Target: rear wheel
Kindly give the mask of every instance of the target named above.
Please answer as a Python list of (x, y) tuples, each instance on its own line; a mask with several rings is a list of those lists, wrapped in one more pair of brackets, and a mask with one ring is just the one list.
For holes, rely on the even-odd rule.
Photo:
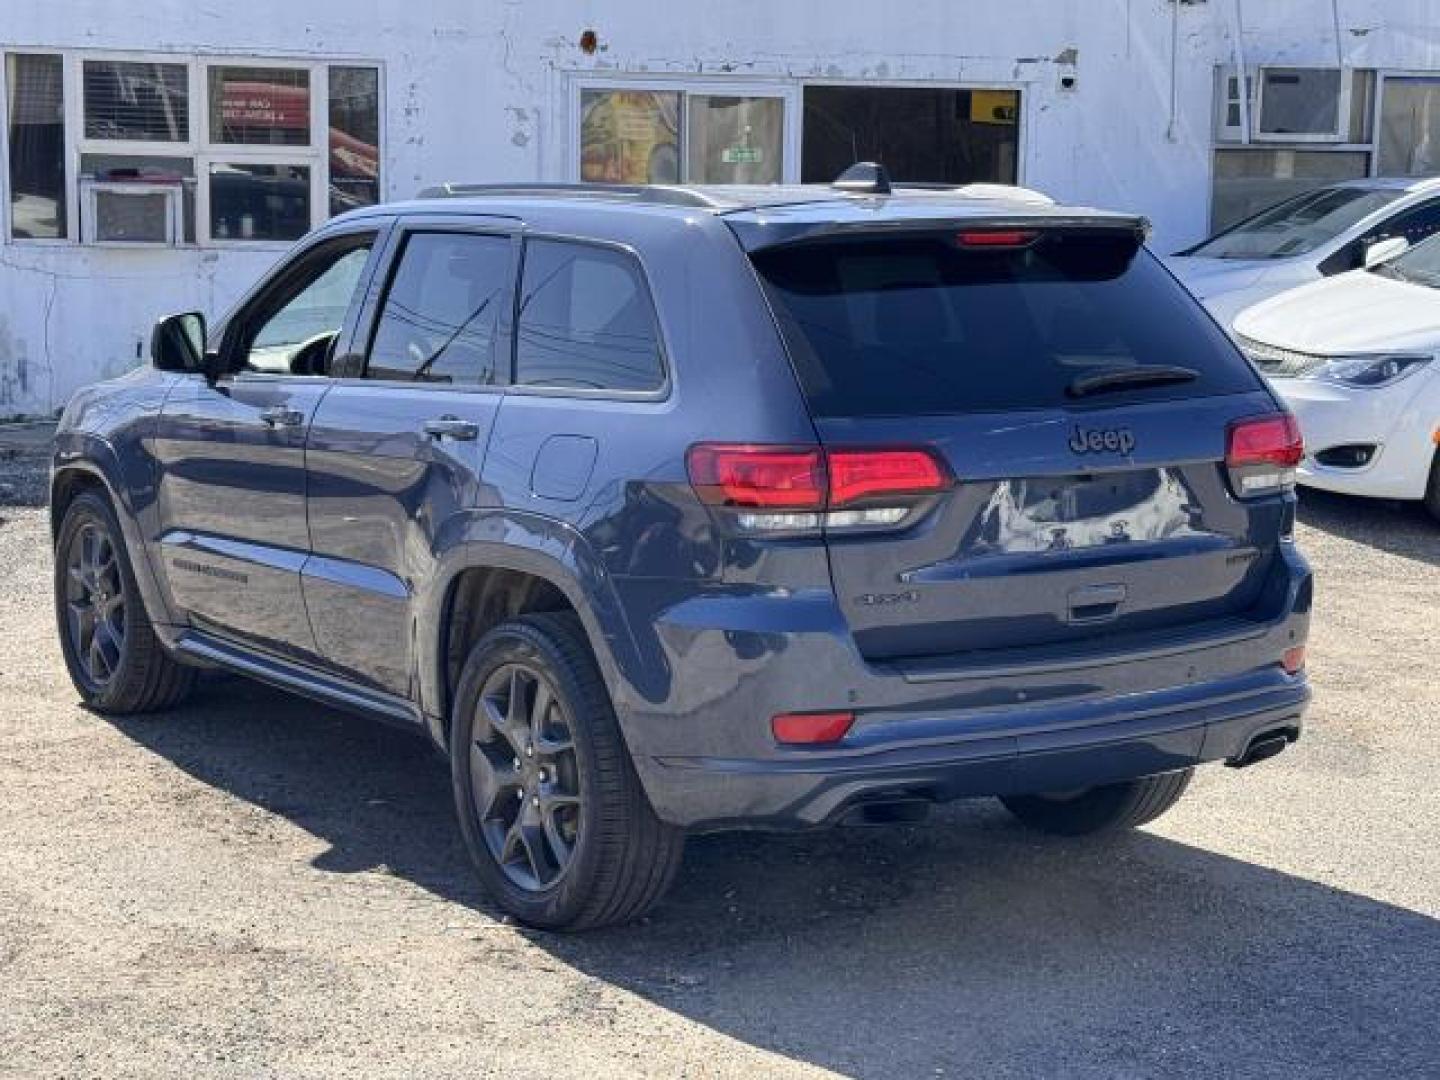
[(576, 617), (542, 612), (507, 621), (486, 634), (472, 649), (460, 676), (451, 723), (452, 781), (462, 833), (481, 880), (503, 910), (526, 923), (547, 929), (577, 930), (633, 920), (654, 905), (672, 882), (683, 852), (683, 832), (657, 819), (635, 774), (606, 690)]
[(1136, 827), (1155, 820), (1175, 805), (1186, 790), (1193, 775), (1193, 768), (1179, 771), (1072, 792), (1002, 797), (1001, 801), (1012, 814), (1027, 826), (1055, 835), (1080, 836)]
[(180, 703), (194, 685), (195, 669), (179, 664), (166, 653), (155, 635), (130, 565), (119, 526), (108, 500), (98, 492), (88, 491), (77, 496), (66, 511), (57, 536), (54, 578), (55, 607), (62, 652), (71, 680), (88, 706), (108, 714), (138, 713), (169, 708)]

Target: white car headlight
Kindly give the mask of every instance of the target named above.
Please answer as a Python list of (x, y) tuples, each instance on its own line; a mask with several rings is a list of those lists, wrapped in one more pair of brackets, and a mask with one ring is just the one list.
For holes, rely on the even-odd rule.
[(1338, 383), (1348, 386), (1363, 388), (1377, 388), (1391, 385), (1431, 362), (1432, 357), (1425, 355), (1389, 354), (1347, 356), (1330, 359), (1309, 373), (1304, 377)]

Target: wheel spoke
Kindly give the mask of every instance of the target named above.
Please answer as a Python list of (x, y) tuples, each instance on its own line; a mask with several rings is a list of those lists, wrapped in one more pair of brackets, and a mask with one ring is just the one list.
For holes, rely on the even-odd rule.
[(519, 776), (512, 767), (496, 765), (487, 752), (483, 743), (475, 742), (471, 746), (470, 767), (472, 794), (477, 812), (482, 821), (492, 817), (502, 796), (513, 793), (520, 785)]
[(553, 695), (546, 680), (538, 678), (535, 682), (535, 691), (533, 701), (529, 711), (528, 722), (532, 735), (538, 740), (545, 729), (549, 713), (554, 701)]
[(573, 845), (563, 834), (552, 808), (542, 808), (542, 820), (545, 839), (549, 845), (557, 867), (563, 869), (570, 861)]

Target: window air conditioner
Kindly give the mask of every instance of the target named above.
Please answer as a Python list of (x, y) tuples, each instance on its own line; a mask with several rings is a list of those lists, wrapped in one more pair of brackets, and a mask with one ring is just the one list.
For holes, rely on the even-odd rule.
[(104, 179), (86, 175), (80, 180), (82, 241), (89, 244), (123, 246), (178, 246), (183, 240), (183, 182), (180, 178)]

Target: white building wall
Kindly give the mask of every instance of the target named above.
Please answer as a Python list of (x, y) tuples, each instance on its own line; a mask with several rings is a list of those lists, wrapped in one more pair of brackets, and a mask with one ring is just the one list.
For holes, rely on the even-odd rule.
[[(690, 4), (667, 0), (406, 0), (249, 0), (242, 4), (177, 0), (77, 0), (47, 4), (9, 1), (0, 24), (0, 49), (132, 50), (376, 60), (383, 64), (383, 182), (386, 198), (401, 198), (437, 180), (569, 179), (575, 137), (571, 83), (583, 72), (734, 80), (913, 82), (1021, 88), (1021, 181), (1063, 200), (1144, 212), (1155, 222), (1154, 247), (1165, 252), (1202, 236), (1208, 222), (1213, 68), (1232, 59), (1235, 0), (1173, 4), (1166, 0), (913, 0), (881, 6), (870, 0), (743, 0)], [(190, 308), (218, 314), (279, 256), (278, 248), (122, 251), (69, 244), (0, 242), (0, 416), (52, 412), (85, 382), (124, 371), (144, 356), (150, 323), (163, 313)], [(1243, 0), (1243, 42), (1248, 62), (1349, 66), (1440, 71), (1440, 2), (1418, 0)], [(1073, 54), (1076, 89), (1060, 89), (1060, 59)], [(596, 30), (601, 48), (587, 57), (578, 43), (583, 30)]]

